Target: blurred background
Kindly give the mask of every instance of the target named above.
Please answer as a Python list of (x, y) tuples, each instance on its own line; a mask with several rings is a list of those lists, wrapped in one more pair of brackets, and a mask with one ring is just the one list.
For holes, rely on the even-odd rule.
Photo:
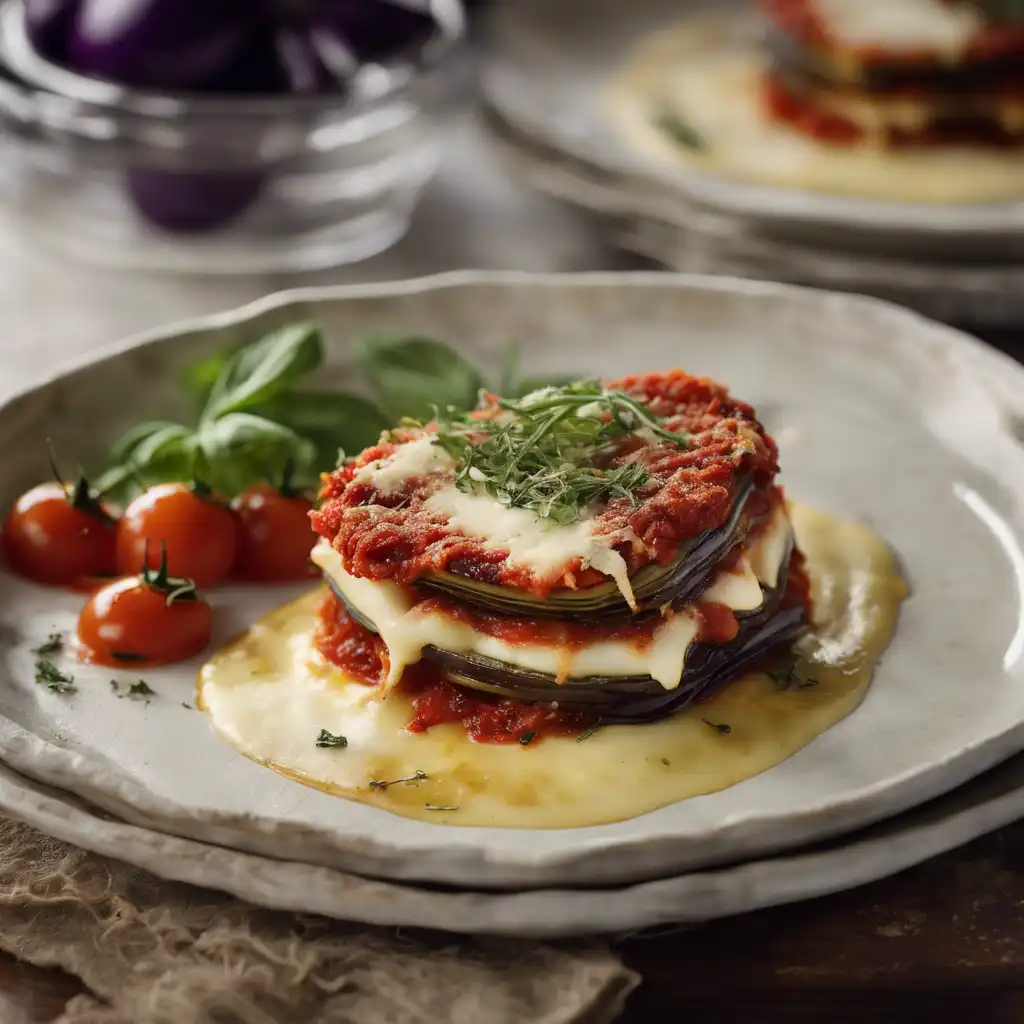
[(1013, 350), (1024, 319), (1024, 5), (1013, 0), (608, 0), (222, 0), (0, 0), (0, 290), (6, 315), (4, 362), (11, 380), (134, 331), (232, 306), (284, 287), (392, 279), (463, 268), (565, 271), (662, 268), (780, 280), (879, 295), (959, 325)]

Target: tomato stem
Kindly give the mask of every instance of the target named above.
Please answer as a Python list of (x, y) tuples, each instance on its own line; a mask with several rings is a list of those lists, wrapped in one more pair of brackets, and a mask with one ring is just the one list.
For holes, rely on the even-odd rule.
[(55, 480), (63, 492), (68, 502), (73, 508), (91, 515), (104, 525), (112, 528), (116, 525), (115, 521), (101, 504), (99, 494), (92, 487), (84, 471), (80, 467), (74, 487), (70, 489), (58, 466), (52, 439), (47, 437), (48, 461)]
[(181, 577), (171, 577), (168, 573), (167, 550), (165, 541), (161, 541), (161, 560), (158, 570), (154, 573), (149, 564), (149, 540), (147, 539), (144, 546), (143, 566), (140, 575), (142, 582), (156, 592), (166, 596), (166, 602), (168, 607), (178, 600), (198, 600), (198, 595), (194, 580)]

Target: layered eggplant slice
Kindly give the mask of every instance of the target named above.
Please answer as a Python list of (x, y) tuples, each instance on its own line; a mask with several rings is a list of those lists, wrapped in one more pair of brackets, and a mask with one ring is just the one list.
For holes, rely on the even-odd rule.
[(605, 722), (642, 723), (681, 711), (733, 680), (799, 635), (808, 622), (806, 577), (794, 590), (794, 573), (803, 574), (781, 490), (775, 485), (777, 450), (751, 409), (715, 382), (673, 371), (603, 384), (588, 382), (545, 390), (512, 403), (489, 397), (480, 411), (459, 421), (430, 424), (389, 435), (328, 478), (313, 526), (324, 536), (313, 556), (337, 596), (338, 620), (360, 625), (382, 656), (382, 686), (399, 686), (410, 665), (481, 697), (600, 717)]

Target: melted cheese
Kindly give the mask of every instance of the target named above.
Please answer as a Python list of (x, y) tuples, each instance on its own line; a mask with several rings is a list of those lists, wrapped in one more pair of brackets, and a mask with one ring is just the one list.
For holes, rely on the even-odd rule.
[[(606, 100), (608, 113), (626, 145), (658, 163), (766, 185), (883, 200), (948, 204), (1004, 201), (1024, 198), (1024, 154), (1021, 150), (952, 145), (888, 151), (875, 144), (849, 147), (831, 145), (769, 121), (763, 114), (761, 95), (764, 59), (750, 47), (737, 52), (735, 26), (728, 18), (694, 18), (647, 39), (609, 84)], [(701, 151), (690, 151), (669, 139), (654, 123), (653, 112), (665, 107), (673, 111), (700, 134), (707, 144)], [(999, 113), (1007, 127), (1017, 123), (1018, 113), (1009, 101), (1000, 101)]]
[(980, 10), (965, 3), (948, 3), (943, 0), (813, 0), (813, 5), (830, 35), (842, 45), (853, 47), (876, 47), (891, 51), (919, 50), (936, 51), (951, 60), (958, 59), (985, 26)]
[[(629, 818), (676, 801), (725, 788), (778, 764), (856, 708), (866, 691), (876, 662), (890, 640), (906, 589), (888, 548), (866, 528), (796, 506), (792, 519), (814, 583), (815, 633), (797, 672), (818, 681), (812, 687), (782, 691), (764, 674), (750, 672), (695, 709), (649, 725), (602, 727), (586, 739), (546, 738), (528, 746), (472, 743), (458, 724), (435, 727), (419, 735), (404, 730), (413, 715), (408, 698), (399, 691), (382, 700), (380, 691), (351, 681), (312, 652), (310, 639), (320, 594), (314, 593), (272, 613), (202, 667), (198, 697), (219, 733), (245, 755), (306, 784), (403, 815), (438, 823), (525, 828), (561, 828), (595, 825)], [(317, 749), (314, 741), (322, 728), (347, 737), (347, 748)], [(370, 787), (370, 781), (408, 778), (419, 771), (427, 778), (382, 789)], [(706, 723), (730, 725), (725, 736)], [(849, 742), (869, 742), (853, 729)]]
[[(550, 578), (576, 559), (581, 559), (583, 568), (592, 568), (612, 578), (631, 608), (635, 605), (625, 560), (613, 547), (617, 538), (594, 535), (592, 521), (588, 519), (569, 525), (559, 525), (527, 509), (505, 507), (485, 492), (468, 493), (458, 489), (452, 481), (427, 499), (425, 509), (447, 519), (452, 527), (469, 537), (482, 539), (490, 550), (508, 550), (508, 563), (529, 571), (540, 579)], [(354, 477), (354, 481), (367, 484), (384, 493), (401, 490), (409, 479), (440, 474), (452, 474), (456, 465), (455, 460), (428, 436), (403, 445), (392, 455), (361, 468)]]
[(382, 493), (391, 493), (402, 489), (408, 480), (454, 470), (456, 463), (452, 456), (427, 436), (401, 445), (393, 454), (382, 460), (372, 462), (361, 468), (354, 476), (354, 482), (369, 484)]
[[(436, 610), (423, 612), (400, 586), (390, 581), (374, 581), (353, 576), (345, 570), (339, 554), (324, 540), (312, 552), (313, 561), (330, 577), (348, 604), (375, 625), (389, 651), (390, 665), (387, 686), (395, 686), (407, 666), (418, 661), (427, 645), (459, 653), (473, 653), (524, 669), (545, 673), (567, 681), (595, 676), (649, 676), (670, 690), (680, 683), (688, 649), (699, 633), (700, 619), (692, 607), (683, 608), (657, 629), (651, 641), (642, 646), (623, 640), (608, 640), (581, 647), (510, 643), (477, 631), (466, 623)], [(765, 574), (777, 579), (791, 529), (785, 510), (772, 521), (734, 571), (719, 573), (703, 596), (704, 601), (722, 603), (736, 611), (752, 611), (763, 602), (762, 586), (752, 564), (761, 565)]]

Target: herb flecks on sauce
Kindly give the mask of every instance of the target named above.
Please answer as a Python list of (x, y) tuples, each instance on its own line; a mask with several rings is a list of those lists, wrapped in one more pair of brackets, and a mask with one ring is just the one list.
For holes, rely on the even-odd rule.
[(411, 784), (426, 780), (430, 777), (423, 771), (417, 769), (412, 775), (397, 779), (384, 781), (375, 779), (370, 781), (369, 788), (373, 790), (384, 790), (394, 785), (401, 784)]
[(344, 748), (348, 746), (348, 740), (344, 735), (331, 733), (326, 729), (322, 728), (315, 742), (316, 748)]
[(702, 717), (702, 722), (711, 728), (715, 729), (720, 735), (729, 735), (732, 731), (732, 727), (726, 723), (716, 723)]
[(120, 685), (118, 681), (112, 679), (110, 683), (111, 689), (119, 699), (141, 700), (147, 703), (158, 694), (146, 681), (141, 679), (125, 688)]
[(641, 402), (621, 391), (606, 389), (591, 380), (560, 387), (544, 388), (518, 401), (498, 399), (498, 408), (504, 413), (488, 418), (465, 416), (441, 419), (435, 441), (457, 461), (456, 486), (466, 492), (486, 491), (504, 507), (525, 508), (563, 525), (577, 521), (591, 504), (623, 497), (636, 503), (635, 493), (648, 481), (648, 471), (640, 461), (608, 466), (627, 435), (643, 429), (686, 450), (691, 436), (666, 430)]

